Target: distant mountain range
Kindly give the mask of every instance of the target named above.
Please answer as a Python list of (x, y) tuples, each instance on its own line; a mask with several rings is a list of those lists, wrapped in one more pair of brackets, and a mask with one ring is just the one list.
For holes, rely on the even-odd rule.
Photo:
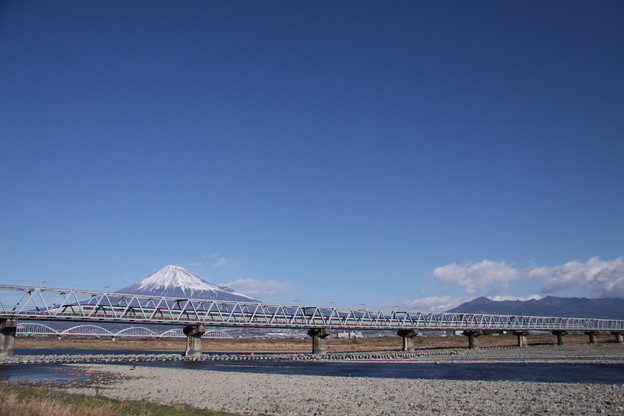
[(192, 274), (180, 266), (168, 265), (135, 283), (119, 290), (115, 293), (136, 294), (155, 296), (164, 296), (184, 298), (237, 301), (245, 301), (252, 302), (256, 300), (251, 297), (235, 291), (227, 287), (221, 286), (211, 283)]
[(548, 296), (538, 300), (517, 301), (493, 301), (483, 296), (462, 304), (447, 312), (474, 313), (515, 315), (545, 316), (576, 317), (614, 319), (624, 320), (624, 299), (618, 298), (592, 298), (558, 297)]

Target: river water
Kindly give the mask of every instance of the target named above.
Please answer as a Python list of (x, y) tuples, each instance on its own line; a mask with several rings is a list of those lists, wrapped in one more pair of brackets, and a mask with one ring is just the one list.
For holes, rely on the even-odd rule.
[[(502, 363), (498, 364), (468, 363), (414, 363), (386, 362), (374, 363), (261, 360), (247, 360), (245, 361), (211, 361), (139, 362), (139, 366), (234, 372), (322, 376), (355, 377), (382, 377), (391, 378), (504, 381), (609, 384), (624, 384), (624, 364), (592, 364)], [(0, 366), (0, 380), (20, 383), (56, 380), (82, 380), (85, 376), (70, 367), (54, 364), (12, 364)], [(149, 354), (158, 352), (136, 351), (17, 350), (17, 354), (44, 354), (48, 353), (65, 354), (134, 354)]]

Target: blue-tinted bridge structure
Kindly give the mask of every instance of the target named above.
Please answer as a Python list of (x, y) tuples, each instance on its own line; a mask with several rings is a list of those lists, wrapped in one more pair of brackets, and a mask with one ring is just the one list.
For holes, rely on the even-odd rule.
[[(16, 336), (55, 336), (59, 338), (66, 337), (108, 337), (114, 340), (117, 338), (151, 338), (156, 339), (183, 338), (187, 337), (182, 328), (176, 328), (163, 331), (155, 331), (147, 327), (137, 326), (126, 327), (116, 331), (97, 325), (77, 325), (67, 328), (61, 330), (47, 325), (35, 322), (25, 322), (17, 324)], [(234, 337), (225, 331), (217, 329), (212, 329), (203, 334), (203, 338), (216, 339), (229, 339)]]
[(624, 332), (624, 320), (553, 317), (410, 311), (278, 304), (153, 296), (107, 292), (22, 286), (0, 285), (0, 354), (9, 355), (13, 354), (13, 344), (19, 321), (61, 321), (93, 324), (98, 323), (110, 323), (140, 325), (174, 325), (180, 327), (187, 338), (186, 355), (201, 355), (201, 337), (212, 327), (224, 328), (229, 327), (306, 329), (312, 340), (312, 353), (325, 353), (325, 338), (334, 330), (393, 330), (403, 338), (403, 351), (412, 351), (414, 347), (413, 338), (422, 330), (462, 331), (468, 337), (469, 347), (475, 349), (478, 337), (486, 331), (509, 331), (518, 336), (518, 346), (526, 346), (526, 337), (530, 331), (547, 331), (557, 335), (558, 344), (564, 344), (564, 337), (571, 332), (585, 332), (590, 338), (590, 342), (595, 342), (597, 333), (610, 332), (615, 335), (616, 341), (621, 343)]

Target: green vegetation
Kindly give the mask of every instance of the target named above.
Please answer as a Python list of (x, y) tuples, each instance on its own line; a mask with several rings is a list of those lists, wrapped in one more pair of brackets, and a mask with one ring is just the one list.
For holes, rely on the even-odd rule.
[(164, 406), (144, 402), (128, 401), (121, 401), (100, 397), (70, 394), (42, 388), (6, 385), (0, 385), (0, 416), (118, 416), (122, 415), (149, 416), (236, 416), (232, 414), (196, 409), (186, 405)]

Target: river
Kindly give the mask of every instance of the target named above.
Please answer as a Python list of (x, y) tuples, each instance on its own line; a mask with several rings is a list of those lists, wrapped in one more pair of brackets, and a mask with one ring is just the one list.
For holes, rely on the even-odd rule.
[[(139, 366), (161, 367), (216, 371), (303, 375), (318, 375), (344, 377), (373, 377), (419, 379), (473, 380), (492, 381), (508, 381), (607, 384), (624, 384), (624, 364), (598, 364), (501, 363), (443, 363), (365, 362), (335, 362), (268, 360), (247, 360), (245, 361), (209, 361), (139, 362)], [(0, 380), (21, 383), (57, 380), (82, 380), (86, 376), (66, 365), (54, 364), (9, 364), (0, 366)], [(148, 354), (159, 352), (147, 351), (53, 350), (19, 350), (15, 352), (22, 355), (35, 354)]]

